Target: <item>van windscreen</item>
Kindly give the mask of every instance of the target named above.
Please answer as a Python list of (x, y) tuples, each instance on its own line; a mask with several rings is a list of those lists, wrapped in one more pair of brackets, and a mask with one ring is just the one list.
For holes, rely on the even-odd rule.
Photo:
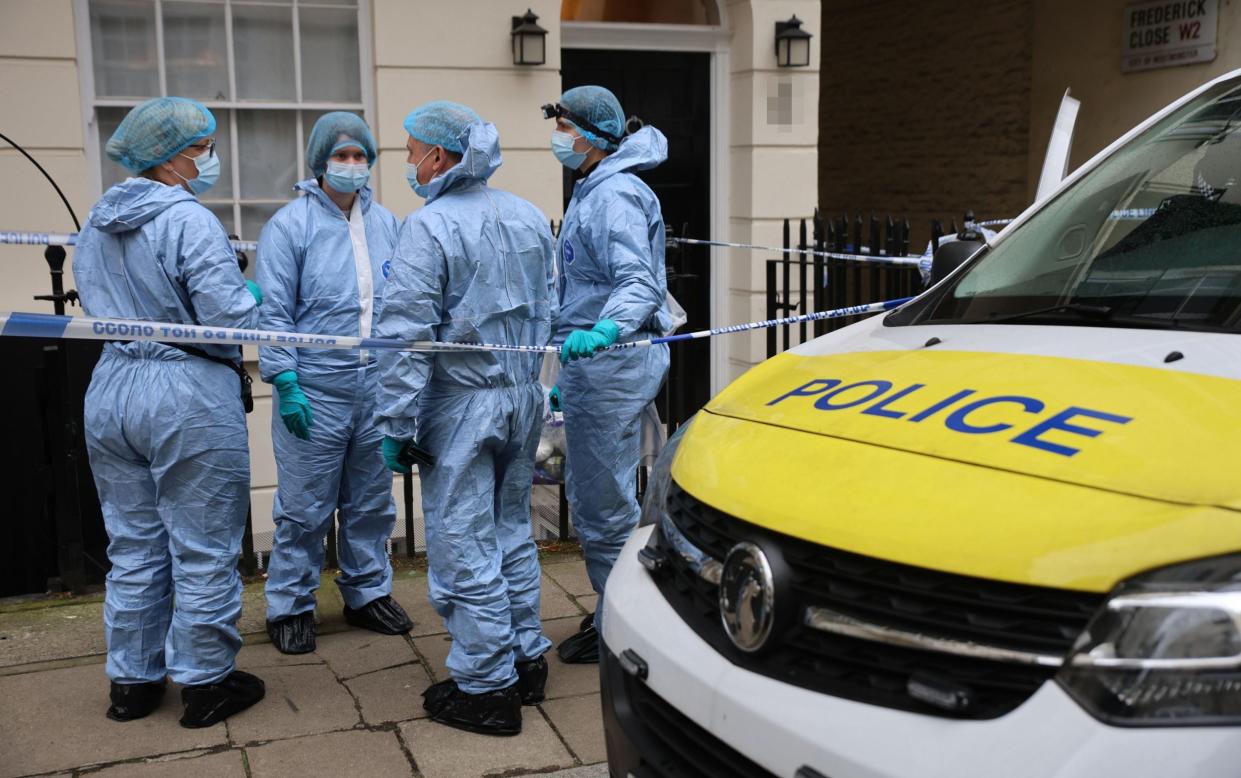
[(1072, 324), (1236, 332), (1241, 328), (1241, 83), (1235, 79), (1216, 85), (1124, 146), (968, 266), (905, 322)]

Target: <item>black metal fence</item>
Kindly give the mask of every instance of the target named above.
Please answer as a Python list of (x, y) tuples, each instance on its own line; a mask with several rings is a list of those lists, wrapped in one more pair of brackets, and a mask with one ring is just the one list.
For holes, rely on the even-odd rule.
[[(859, 213), (851, 220), (846, 213), (838, 219), (826, 218), (816, 209), (814, 218), (798, 220), (798, 243), (792, 243), (792, 220), (785, 219), (783, 225), (783, 255), (779, 258), (766, 260), (766, 318), (771, 319), (817, 312), (913, 295), (922, 289), (922, 278), (916, 265), (888, 265), (823, 256), (828, 253), (851, 254), (878, 257), (903, 257), (909, 254), (909, 222), (907, 218), (879, 217), (872, 213), (867, 220)], [(853, 320), (841, 318), (767, 328), (767, 356), (771, 357), (797, 344), (850, 324)], [(931, 230), (936, 238), (944, 234), (939, 222), (935, 222)]]

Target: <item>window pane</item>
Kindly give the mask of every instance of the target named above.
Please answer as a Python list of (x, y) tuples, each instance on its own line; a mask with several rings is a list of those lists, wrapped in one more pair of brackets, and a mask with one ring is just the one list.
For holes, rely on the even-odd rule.
[(228, 100), (227, 46), (225, 32), (224, 6), (217, 4), (177, 2), (163, 4), (164, 45), (168, 94), (211, 100)]
[(102, 162), (101, 178), (102, 189), (106, 191), (110, 187), (132, 175), (129, 171), (109, 158), (105, 152), (106, 144), (128, 111), (124, 108), (98, 108), (97, 113), (99, 128), (100, 158)]
[(296, 111), (243, 111), (238, 113), (238, 142), (241, 184), (241, 199), (291, 199), (294, 194), (291, 189), (300, 171), (299, 159), (302, 153), (297, 149), (296, 126)]
[(220, 109), (211, 109), (212, 114), (216, 117), (217, 125), (214, 136), (216, 141), (216, 154), (220, 156), (220, 175), (217, 184), (205, 193), (205, 200), (215, 200), (232, 199), (234, 195), (234, 188), (232, 178), (232, 157), (231, 128), (230, 121), (231, 111)]
[(306, 7), (299, 9), (303, 99), (348, 102), (361, 102), (361, 93), (359, 70), (358, 15), (355, 10)]
[(235, 235), (233, 206), (231, 202), (223, 203), (204, 202), (203, 204), (220, 220), (225, 229), (226, 233)]
[[(249, 241), (257, 241), (262, 228), (266, 223), (285, 203), (278, 204), (263, 204), (243, 205), (241, 209), (242, 239)], [(252, 266), (254, 261), (252, 254), (249, 258)], [(249, 271), (246, 275), (252, 275)]]
[(292, 8), (235, 5), (233, 9), (234, 43), (238, 100), (296, 100), (295, 91), (292, 16)]
[(154, 4), (145, 0), (94, 0), (90, 6), (92, 46), (96, 95), (100, 97), (150, 97), (159, 95)]

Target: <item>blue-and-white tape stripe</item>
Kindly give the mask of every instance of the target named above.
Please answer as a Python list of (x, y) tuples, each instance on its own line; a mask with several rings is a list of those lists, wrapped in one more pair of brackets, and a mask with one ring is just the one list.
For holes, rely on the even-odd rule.
[[(0, 337), (29, 337), (55, 339), (145, 341), (202, 345), (245, 345), (319, 349), (378, 349), (429, 352), (492, 351), (528, 353), (559, 353), (559, 347), (480, 343), (461, 343), (338, 336), (167, 323), (65, 316), (20, 312), (0, 313)], [(891, 310), (914, 298), (892, 300), (770, 320), (754, 322), (617, 344), (609, 349), (636, 348), (705, 338), (777, 326), (855, 316)]]
[(816, 256), (875, 264), (902, 266), (917, 266), (919, 258), (915, 256), (891, 256), (880, 254), (843, 253), (804, 248), (789, 248), (702, 239), (682, 238), (672, 237), (670, 242), (688, 245), (696, 245), (743, 249), (757, 251), (767, 251), (784, 254)]
[[(0, 231), (0, 245), (48, 245), (71, 246), (75, 245), (79, 233), (51, 233)], [(254, 242), (235, 240), (229, 240), (230, 244), (236, 251), (257, 251), (258, 244)]]

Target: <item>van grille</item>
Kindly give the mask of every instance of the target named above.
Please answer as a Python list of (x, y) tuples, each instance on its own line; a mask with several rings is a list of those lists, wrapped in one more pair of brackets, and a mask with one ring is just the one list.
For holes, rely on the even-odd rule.
[[(868, 623), (919, 634), (1044, 655), (1064, 656), (1104, 599), (1103, 595), (1006, 583), (909, 566), (829, 548), (766, 530), (713, 509), (673, 484), (667, 508), (673, 523), (689, 542), (721, 562), (734, 544), (745, 539), (782, 554), (791, 571), (791, 587), (776, 594), (777, 598), (795, 597), (797, 614), (816, 605)], [(1010, 663), (904, 647), (807, 628), (800, 620), (768, 640), (768, 648), (756, 655), (737, 651), (720, 626), (716, 586), (700, 577), (660, 534), (657, 540), (669, 559), (669, 574), (656, 577), (661, 591), (682, 618), (708, 643), (736, 665), (788, 683), (861, 702), (930, 714), (982, 719), (998, 717), (1016, 708), (1056, 672), (1055, 668)], [(934, 686), (968, 692), (969, 705), (950, 712), (915, 699), (907, 690), (913, 675)]]

